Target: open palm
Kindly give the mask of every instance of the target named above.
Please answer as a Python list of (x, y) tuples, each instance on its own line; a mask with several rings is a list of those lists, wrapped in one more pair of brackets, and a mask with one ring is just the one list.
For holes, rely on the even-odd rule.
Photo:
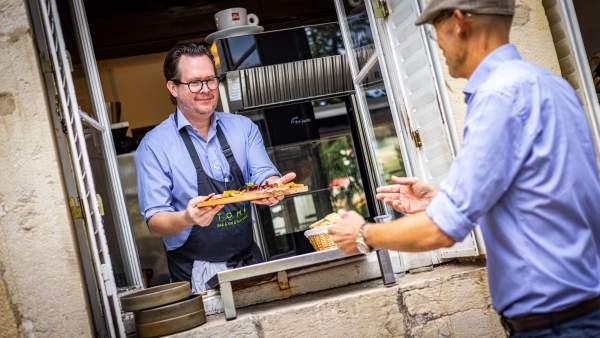
[(377, 198), (390, 206), (397, 211), (405, 213), (414, 213), (425, 210), (425, 209), (430, 202), (437, 194), (437, 190), (432, 186), (413, 177), (400, 177), (392, 176), (392, 181), (394, 184), (377, 188)]

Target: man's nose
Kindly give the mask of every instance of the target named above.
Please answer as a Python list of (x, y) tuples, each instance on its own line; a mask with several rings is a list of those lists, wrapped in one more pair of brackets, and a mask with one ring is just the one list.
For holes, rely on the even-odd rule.
[(208, 88), (208, 83), (203, 83), (203, 85), (200, 91), (200, 93), (207, 94), (208, 94), (212, 91)]

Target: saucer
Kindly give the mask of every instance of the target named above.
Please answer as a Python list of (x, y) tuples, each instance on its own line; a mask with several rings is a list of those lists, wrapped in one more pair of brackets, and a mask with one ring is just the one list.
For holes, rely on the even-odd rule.
[(216, 39), (228, 38), (229, 37), (244, 35), (259, 33), (264, 31), (264, 28), (262, 26), (252, 25), (246, 25), (242, 26), (236, 26), (227, 28), (214, 32), (205, 37), (206, 42), (211, 43)]

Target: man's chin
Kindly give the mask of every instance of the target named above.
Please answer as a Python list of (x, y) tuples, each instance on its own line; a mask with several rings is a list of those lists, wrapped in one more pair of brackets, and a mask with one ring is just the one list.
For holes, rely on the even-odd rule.
[(199, 114), (204, 115), (209, 115), (215, 112), (216, 107), (212, 106), (199, 106), (201, 107), (196, 107), (195, 111)]

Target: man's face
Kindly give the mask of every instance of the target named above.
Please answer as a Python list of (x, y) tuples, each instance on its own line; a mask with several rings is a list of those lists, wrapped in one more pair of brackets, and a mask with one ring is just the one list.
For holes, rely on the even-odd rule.
[(456, 78), (467, 77), (463, 70), (465, 62), (467, 58), (467, 46), (464, 40), (460, 38), (459, 28), (457, 24), (455, 16), (446, 16), (441, 18), (433, 23), (436, 31), (437, 41), (444, 54), (450, 75)]
[(208, 80), (216, 76), (212, 62), (207, 55), (197, 56), (184, 55), (180, 57), (178, 64), (179, 84), (169, 80), (167, 85), (170, 92), (176, 98), (179, 109), (186, 113), (204, 115), (210, 116), (215, 110), (218, 102), (219, 97), (218, 88), (212, 89), (204, 82), (201, 90), (196, 93), (192, 93), (186, 83), (199, 80)]

